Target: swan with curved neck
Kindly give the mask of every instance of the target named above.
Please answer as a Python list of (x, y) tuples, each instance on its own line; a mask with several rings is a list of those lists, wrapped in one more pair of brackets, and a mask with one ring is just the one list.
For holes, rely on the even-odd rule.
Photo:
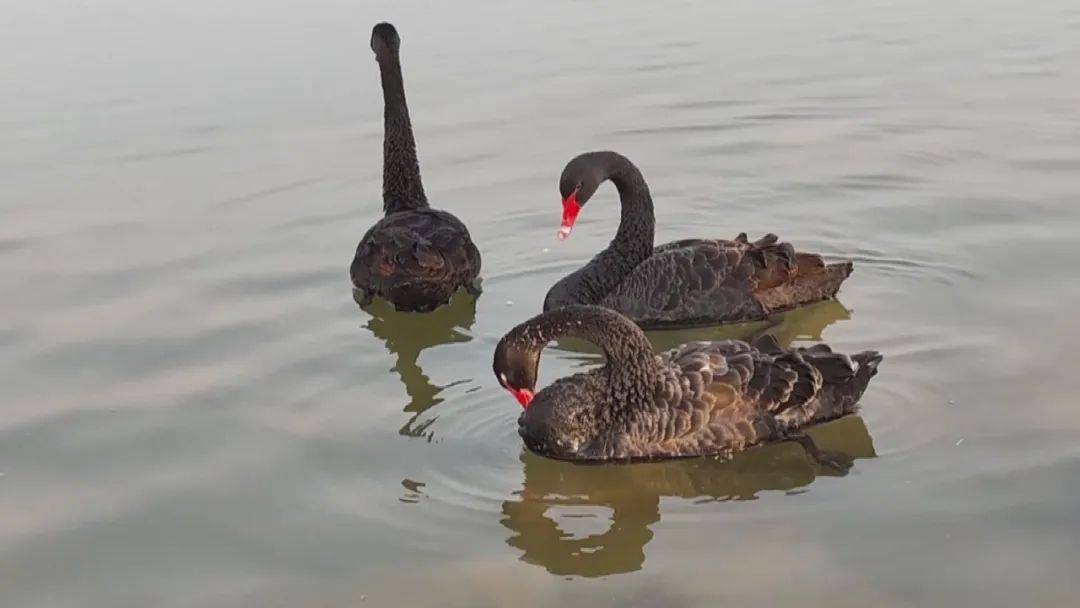
[[(690, 343), (657, 355), (641, 329), (623, 315), (599, 306), (569, 306), (536, 316), (512, 329), (499, 342), (494, 353), (493, 372), (501, 386), (516, 397), (524, 409), (519, 419), (519, 433), (528, 448), (543, 455), (566, 460), (609, 460), (650, 459), (729, 454), (760, 443), (791, 439), (806, 441), (801, 429), (854, 412), (882, 357), (871, 350), (851, 356), (832, 352), (826, 345), (783, 350), (772, 340), (755, 346), (738, 340)], [(566, 335), (592, 341), (604, 351), (605, 366), (559, 379), (537, 392), (539, 357), (546, 344)]]
[(570, 161), (561, 174), (559, 188), (563, 203), (562, 221), (558, 234), (560, 240), (568, 238), (582, 209), (605, 180), (614, 183), (622, 205), (619, 227), (610, 244), (583, 267), (554, 284), (545, 298), (544, 311), (575, 304), (600, 305), (621, 312), (644, 328), (666, 328), (729, 323), (764, 319), (770, 314), (833, 297), (852, 269), (850, 262), (827, 265), (819, 255), (798, 252), (771, 234), (751, 243), (743, 233), (734, 239), (686, 239), (654, 247), (655, 220), (651, 193), (640, 170), (628, 158), (608, 150), (581, 154)]
[(400, 36), (390, 23), (379, 23), (372, 30), (371, 46), (379, 66), (384, 100), (383, 193), (384, 217), (365, 234), (358, 246), (350, 271), (352, 282), (361, 295), (361, 304), (366, 305), (375, 296), (383, 297), (398, 310), (428, 312), (447, 302), (460, 287), (476, 293), (475, 281), (479, 273), (481, 262), (479, 253), (463, 223), (450, 213), (430, 208), (421, 179), (412, 126), (405, 95), (400, 56)]

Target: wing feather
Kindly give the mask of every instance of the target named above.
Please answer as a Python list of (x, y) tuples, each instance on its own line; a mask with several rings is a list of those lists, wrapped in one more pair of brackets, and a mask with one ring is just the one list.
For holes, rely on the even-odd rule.
[(769, 235), (755, 242), (749, 242), (744, 233), (734, 240), (689, 239), (666, 244), (656, 248), (651, 256), (640, 264), (602, 300), (601, 304), (624, 313), (643, 326), (654, 327), (712, 322), (724, 322), (762, 318), (767, 314), (767, 310), (754, 295), (754, 291), (779, 285), (798, 272), (797, 256), (790, 244), (780, 243), (775, 235)]

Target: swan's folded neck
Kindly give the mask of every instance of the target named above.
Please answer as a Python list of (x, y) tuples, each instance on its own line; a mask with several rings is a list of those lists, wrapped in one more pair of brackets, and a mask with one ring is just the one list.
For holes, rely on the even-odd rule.
[(424, 208), (428, 206), (421, 179), (413, 132), (406, 100), (399, 57), (396, 53), (379, 60), (384, 100), (384, 147), (383, 190), (384, 212), (389, 213), (413, 209)]
[(653, 205), (649, 189), (640, 171), (628, 159), (614, 152), (604, 152), (596, 160), (603, 163), (602, 180), (610, 180), (619, 192), (621, 207), (621, 220), (615, 236), (606, 248), (596, 255), (579, 273), (573, 285), (564, 286), (572, 301), (583, 303), (598, 303), (641, 263), (652, 255), (655, 225)]
[(607, 414), (616, 414), (646, 403), (651, 397), (659, 371), (660, 364), (651, 344), (643, 332), (630, 320), (611, 310), (596, 306), (571, 306), (541, 314), (515, 328), (505, 339), (528, 351), (539, 352), (546, 344), (565, 336), (578, 338), (591, 342), (603, 350), (606, 360), (605, 369), (608, 375), (609, 399)]
[(649, 189), (639, 169), (625, 157), (611, 152), (612, 157), (608, 165), (607, 178), (614, 184), (620, 195), (621, 211), (620, 223), (615, 236), (607, 249), (617, 253), (635, 266), (653, 254), (655, 223), (653, 203)]

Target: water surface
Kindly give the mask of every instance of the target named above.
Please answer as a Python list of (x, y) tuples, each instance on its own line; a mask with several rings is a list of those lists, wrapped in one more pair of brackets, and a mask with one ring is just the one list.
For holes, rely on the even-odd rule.
[[(1080, 599), (1080, 375), (1074, 371), (1080, 328), (1080, 11), (1069, 1), (826, 2), (524, 3), (105, 1), (6, 4), (0, 23), (0, 270), (7, 286), (0, 307), (0, 601), (5, 606), (547, 606), (713, 606), (725, 603), (783, 606), (1062, 606)], [(820, 444), (857, 459), (846, 477), (815, 468), (794, 444), (763, 447), (736, 458), (585, 468), (526, 454), (516, 434), (517, 405), (490, 377), (490, 352), (503, 332), (538, 310), (547, 287), (605, 246), (619, 219), (615, 189), (600, 191), (567, 243), (556, 243), (559, 171), (573, 154), (600, 147), (619, 150), (641, 166), (657, 200), (658, 239), (776, 232), (802, 248), (857, 262), (839, 300), (790, 314), (772, 331), (787, 345), (826, 340), (841, 350), (879, 349), (887, 356), (856, 416), (814, 430)], [(380, 210), (381, 97), (368, 39), (372, 23), (392, 19), (402, 32), (405, 76), (428, 194), (468, 223), (484, 257), (483, 292), (424, 317), (356, 306), (346, 278), (354, 247)], [(542, 382), (598, 362), (595, 355), (569, 345), (545, 353)], [(760, 330), (753, 327), (653, 334), (657, 347)]]

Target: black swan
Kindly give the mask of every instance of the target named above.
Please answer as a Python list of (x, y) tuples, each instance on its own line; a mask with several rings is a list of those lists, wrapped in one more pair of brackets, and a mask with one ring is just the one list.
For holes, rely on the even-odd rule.
[(622, 155), (608, 151), (583, 153), (570, 161), (562, 172), (559, 187), (563, 202), (563, 216), (558, 238), (567, 238), (582, 207), (605, 180), (612, 180), (619, 193), (622, 207), (619, 228), (610, 245), (580, 269), (558, 281), (548, 292), (542, 308), (546, 311), (573, 304), (594, 304), (617, 310), (647, 329), (686, 327), (761, 320), (773, 313), (833, 297), (853, 269), (850, 261), (826, 265), (819, 255), (799, 252), (772, 234), (752, 242), (742, 233), (733, 240), (709, 239), (685, 239), (654, 247), (654, 223), (653, 202), (647, 185), (639, 169)]
[[(883, 357), (871, 350), (851, 356), (833, 352), (825, 345), (784, 350), (768, 335), (755, 346), (741, 341), (691, 342), (657, 356), (642, 330), (626, 317), (600, 306), (571, 306), (541, 314), (515, 327), (500, 340), (494, 354), (493, 370), (500, 384), (515, 396), (525, 409), (519, 419), (519, 433), (530, 450), (552, 458), (583, 461), (653, 459), (730, 454), (764, 442), (794, 440), (802, 444), (812, 458), (831, 466), (830, 457), (817, 449), (802, 428), (852, 413)], [(536, 393), (539, 355), (546, 344), (564, 335), (584, 339), (604, 349), (606, 366), (560, 379)]]
[(400, 38), (390, 23), (379, 23), (372, 30), (371, 46), (380, 68), (384, 100), (384, 131), (383, 204), (385, 217), (370, 228), (359, 243), (350, 271), (353, 286), (361, 292), (360, 304), (367, 305), (376, 294), (388, 300), (396, 310), (426, 312), (446, 303), (457, 290), (463, 287), (471, 293), (477, 294), (475, 282), (481, 267), (480, 254), (463, 223), (450, 213), (430, 208), (422, 185), (412, 129), (405, 96), (399, 56)]

